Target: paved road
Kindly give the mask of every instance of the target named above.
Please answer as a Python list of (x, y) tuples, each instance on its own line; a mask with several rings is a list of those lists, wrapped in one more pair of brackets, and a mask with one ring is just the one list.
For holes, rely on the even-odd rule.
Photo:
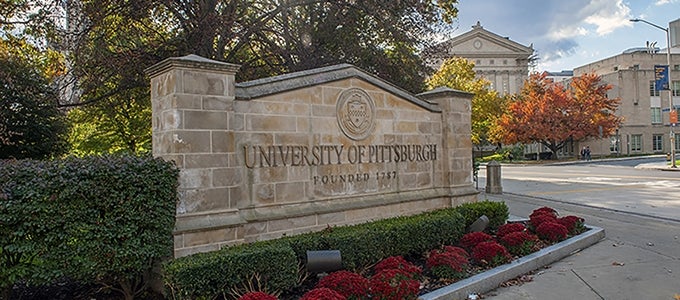
[[(534, 197), (579, 204), (592, 207), (597, 207), (637, 214), (648, 215), (671, 220), (680, 220), (680, 172), (672, 172), (653, 169), (642, 169), (620, 165), (627, 162), (622, 161), (617, 165), (606, 165), (595, 161), (587, 164), (553, 165), (503, 165), (501, 170), (503, 192), (508, 193), (520, 194)], [(484, 188), (486, 175), (484, 167), (480, 171), (480, 188)], [(610, 161), (609, 164), (615, 164), (615, 161)]]
[[(485, 294), (483, 299), (494, 300), (537, 299), (591, 299), (595, 300), (610, 299), (667, 299), (671, 300), (680, 298), (680, 172), (674, 172), (635, 168), (630, 162), (607, 164), (595, 161), (586, 164), (502, 166), (502, 182), (504, 194), (498, 195), (480, 195), (480, 197), (495, 201), (505, 201), (513, 215), (526, 216), (534, 209), (543, 206), (554, 207), (562, 215), (577, 215), (585, 218), (587, 224), (604, 228), (607, 236), (604, 240), (528, 276), (529, 280), (523, 284), (500, 288)], [(480, 173), (480, 189), (485, 187), (485, 175), (483, 169)], [(643, 160), (637, 164), (650, 163)]]

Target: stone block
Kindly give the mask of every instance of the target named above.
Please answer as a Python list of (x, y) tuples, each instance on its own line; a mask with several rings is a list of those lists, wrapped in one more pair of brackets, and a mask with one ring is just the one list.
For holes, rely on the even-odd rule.
[(218, 130), (224, 130), (228, 129), (229, 120), (228, 119), (228, 112), (212, 111), (206, 111), (184, 110), (184, 129), (191, 130), (211, 129)]
[(233, 131), (223, 131), (220, 130), (216, 131), (211, 131), (211, 153), (231, 153), (235, 152), (235, 140)]
[(212, 175), (213, 181), (212, 185), (215, 187), (231, 187), (243, 184), (244, 182), (243, 177), (244, 169), (236, 167), (232, 167), (230, 168), (218, 168), (212, 169)]
[(221, 168), (228, 167), (228, 159), (227, 155), (223, 154), (186, 154), (184, 157), (184, 168), (188, 169), (199, 168)]
[(202, 109), (206, 110), (225, 111), (229, 111), (233, 110), (233, 97), (206, 96), (202, 96)]
[(227, 77), (228, 75), (216, 73), (211, 73), (198, 71), (184, 70), (182, 73), (183, 92), (189, 94), (206, 95), (229, 96), (233, 96), (234, 94), (229, 95), (229, 90), (227, 86), (230, 82)]
[(278, 132), (296, 132), (296, 118), (288, 116), (280, 116), (252, 115), (246, 115), (245, 122), (246, 126), (246, 130), (251, 131)]
[(276, 193), (276, 202), (279, 203), (296, 202), (300, 202), (306, 200), (304, 185), (304, 182), (287, 182), (285, 183), (278, 183), (275, 185)]
[(285, 219), (275, 220), (269, 221), (268, 232), (286, 231), (294, 229), (312, 226), (318, 225), (316, 223), (316, 216), (310, 215), (311, 216), (295, 217), (290, 217)]

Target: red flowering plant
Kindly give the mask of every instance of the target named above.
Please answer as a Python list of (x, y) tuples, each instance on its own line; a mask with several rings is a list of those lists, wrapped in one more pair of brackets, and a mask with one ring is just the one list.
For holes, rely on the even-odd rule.
[(486, 233), (482, 232), (469, 232), (471, 233), (464, 234), (459, 241), (459, 245), (464, 249), (469, 251), (470, 250), (480, 243), (495, 240), (492, 236)]
[(541, 214), (550, 214), (556, 217), (558, 216), (558, 214), (556, 210), (552, 208), (548, 207), (542, 207), (532, 211), (532, 213), (530, 216)]
[(371, 299), (380, 300), (416, 300), (420, 289), (420, 282), (417, 280), (412, 278), (413, 275), (401, 269), (385, 269), (370, 277), (370, 283)]
[(513, 255), (518, 256), (522, 256), (527, 255), (534, 251), (534, 247), (539, 240), (537, 236), (523, 231), (516, 231), (507, 234), (500, 238), (500, 243), (505, 246), (508, 251)]
[(396, 269), (405, 271), (406, 273), (411, 274), (413, 278), (418, 278), (422, 273), (422, 269), (419, 267), (407, 261), (401, 256), (394, 256), (383, 259), (379, 263), (375, 265), (374, 269), (374, 273), (379, 273), (384, 270), (392, 269)]
[(249, 292), (239, 297), (238, 300), (277, 300), (279, 299), (275, 296), (262, 292), (257, 291), (255, 292)]
[(585, 231), (586, 231), (585, 223), (584, 219), (576, 216), (570, 215), (563, 217), (557, 219), (558, 223), (566, 227), (570, 235), (577, 235)]
[(556, 222), (542, 222), (536, 229), (536, 233), (540, 239), (545, 240), (551, 242), (558, 242), (566, 239), (568, 234), (568, 230), (565, 226), (560, 224)]
[(471, 254), (473, 259), (480, 265), (493, 267), (504, 264), (510, 261), (512, 258), (506, 248), (500, 244), (494, 241), (485, 241), (487, 242), (482, 242), (475, 246)]
[(345, 270), (331, 273), (321, 279), (315, 288), (330, 288), (350, 300), (366, 299), (369, 291), (369, 280), (359, 274)]
[(541, 213), (539, 214), (532, 214), (532, 216), (530, 216), (529, 224), (531, 229), (535, 231), (541, 224), (547, 222), (551, 222), (555, 223), (557, 222), (557, 218), (555, 215), (547, 213)]
[(498, 227), (496, 234), (497, 238), (501, 238), (506, 235), (510, 233), (517, 232), (521, 232), (526, 231), (526, 227), (524, 224), (518, 223), (508, 223), (502, 225)]
[(464, 257), (469, 258), (470, 256), (468, 252), (464, 249), (459, 247), (453, 246), (444, 246), (443, 249), (443, 251), (447, 252), (451, 252), (456, 253)]
[(316, 288), (309, 291), (302, 296), (299, 300), (347, 300), (344, 296), (337, 292), (331, 289), (327, 288)]
[(454, 247), (450, 248), (457, 248), (450, 251), (446, 249), (440, 250), (436, 249), (430, 252), (427, 257), (426, 266), (434, 276), (438, 278), (457, 279), (464, 278), (467, 274), (466, 270), (469, 265), (469, 261), (467, 257), (462, 255), (460, 251), (456, 250), (457, 249), (464, 251), (462, 248)]

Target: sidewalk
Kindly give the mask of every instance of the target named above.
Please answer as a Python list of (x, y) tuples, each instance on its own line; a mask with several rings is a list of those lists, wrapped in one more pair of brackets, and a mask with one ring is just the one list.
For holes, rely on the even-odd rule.
[(680, 215), (677, 221), (660, 220), (588, 207), (513, 194), (492, 195), (482, 193), (479, 198), (495, 201), (503, 201), (509, 206), (511, 215), (528, 216), (533, 209), (543, 206), (553, 207), (562, 215), (576, 215), (586, 218), (586, 224), (604, 228), (607, 236), (596, 244), (548, 266), (540, 269), (525, 277), (523, 283), (501, 288), (482, 294), (483, 299), (494, 300), (535, 299), (578, 299), (583, 300), (620, 299), (671, 300), (680, 299)]

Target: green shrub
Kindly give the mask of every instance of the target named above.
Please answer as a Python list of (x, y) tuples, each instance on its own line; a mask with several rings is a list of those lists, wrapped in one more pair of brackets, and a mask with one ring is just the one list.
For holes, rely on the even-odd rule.
[(261, 242), (226, 248), (219, 251), (197, 254), (172, 260), (164, 265), (164, 281), (174, 299), (213, 299), (219, 296), (229, 294), (232, 289), (250, 285), (256, 276), (260, 279), (263, 289), (270, 291), (279, 291), (292, 288), (297, 284), (298, 268), (298, 262), (292, 249), (282, 239), (270, 242)]
[(49, 161), (24, 160), (0, 162), (0, 247), (3, 254), (0, 258), (0, 285), (7, 287), (19, 279), (40, 283), (64, 276), (80, 281), (95, 282), (121, 289), (126, 296), (130, 297), (144, 288), (144, 279), (159, 260), (171, 256), (173, 247), (172, 230), (174, 223), (178, 170), (170, 163), (149, 157), (143, 158), (131, 156), (103, 156)]
[(489, 219), (489, 229), (494, 232), (499, 226), (503, 225), (507, 221), (509, 214), (507, 205), (503, 202), (481, 201), (479, 202), (467, 203), (460, 205), (457, 209), (463, 216), (465, 219), (465, 226), (466, 228), (483, 215), (486, 215)]
[(412, 216), (392, 218), (350, 226), (332, 227), (320, 232), (310, 233), (284, 238), (295, 252), (300, 262), (305, 260), (307, 250), (340, 250), (344, 267), (349, 270), (358, 271), (387, 257), (400, 255), (404, 256), (418, 255), (428, 250), (444, 245), (453, 245), (463, 235), (465, 228), (465, 221), (455, 208), (449, 208)]

